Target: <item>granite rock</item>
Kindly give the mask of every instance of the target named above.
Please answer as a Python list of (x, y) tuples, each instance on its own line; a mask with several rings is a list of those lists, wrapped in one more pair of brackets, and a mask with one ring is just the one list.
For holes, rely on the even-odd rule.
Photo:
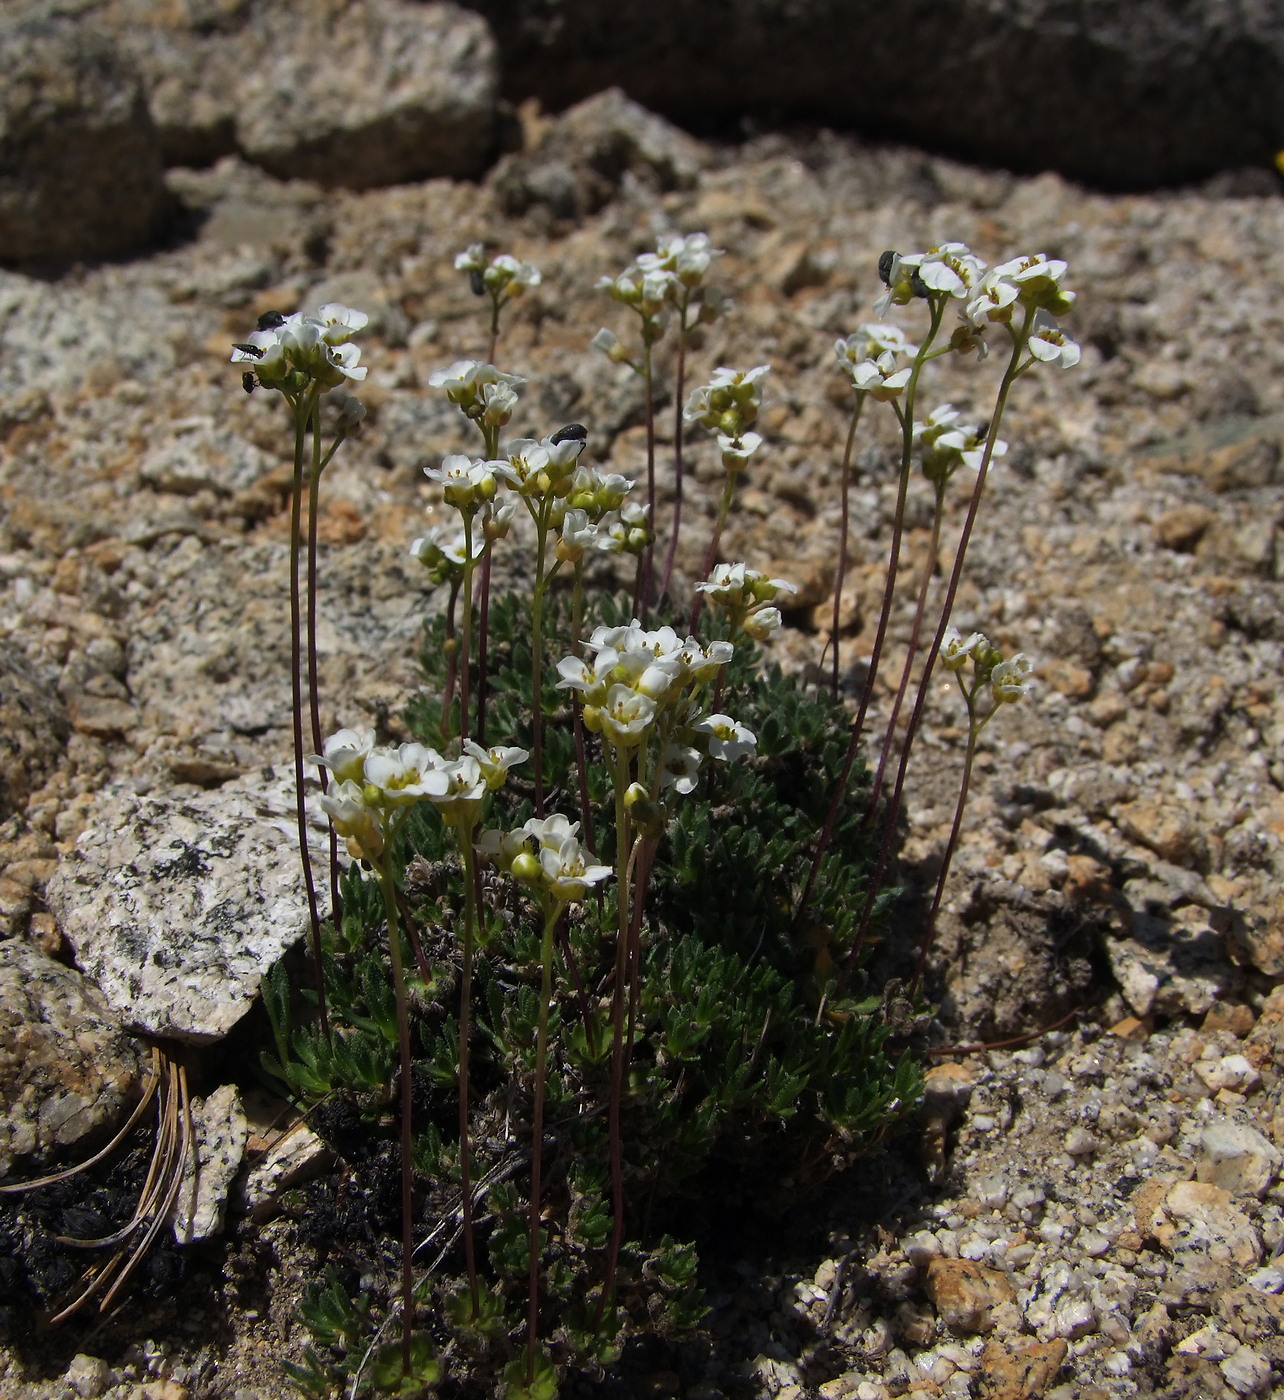
[(108, 257), (143, 246), (158, 229), (167, 205), (160, 148), (139, 74), (120, 45), (94, 25), (68, 17), (12, 14), (0, 18), (0, 260), (45, 262)]
[[(90, 823), (49, 884), (46, 897), (81, 967), (96, 979), (108, 1001), (132, 1029), (195, 1043), (221, 1039), (250, 1008), (263, 974), (306, 929), (308, 918), (294, 825), (292, 776), (272, 769), (206, 793), (157, 797), (122, 794), (105, 797), (90, 815)], [(315, 855), (323, 852), (323, 833), (317, 827)]]
[(23, 941), (0, 941), (0, 1174), (7, 1173), (14, 1157), (30, 1157), (41, 1164), (55, 1149), (69, 1147), (90, 1133), (113, 1126), (137, 1092), (142, 1062), (140, 1051), (97, 989), (77, 972)]
[(178, 1244), (189, 1244), (219, 1233), (223, 1225), (229, 1189), (240, 1168), (244, 1156), (248, 1132), (247, 1120), (236, 1086), (226, 1083), (204, 1099), (195, 1101), (192, 1110), (195, 1156), (188, 1154), (178, 1195), (169, 1219)]

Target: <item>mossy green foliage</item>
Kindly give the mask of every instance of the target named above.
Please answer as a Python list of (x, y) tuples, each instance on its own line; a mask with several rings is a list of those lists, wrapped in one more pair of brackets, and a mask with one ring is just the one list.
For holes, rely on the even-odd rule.
[[(509, 880), (484, 873), (471, 1048), (473, 1161), (484, 1306), (474, 1315), (455, 1241), (459, 1197), (457, 987), (464, 889), (453, 838), (425, 803), (408, 821), (395, 862), (414, 932), (403, 952), (412, 978), (416, 1080), (415, 1165), (425, 1189), (418, 1237), (430, 1238), (417, 1288), (439, 1351), (449, 1345), (455, 1378), (490, 1383), (508, 1371), (508, 1394), (544, 1394), (556, 1364), (594, 1370), (613, 1361), (630, 1333), (643, 1328), (679, 1333), (698, 1324), (703, 1312), (693, 1245), (644, 1231), (644, 1219), (662, 1230), (671, 1206), (716, 1168), (723, 1194), (797, 1196), (874, 1147), (916, 1102), (921, 1080), (918, 1062), (891, 1044), (882, 999), (857, 976), (841, 991), (836, 978), (850, 948), (880, 832), (863, 826), (858, 772), (803, 919), (795, 911), (849, 736), (850, 716), (825, 694), (813, 694), (741, 645), (726, 677), (724, 703), (758, 735), (757, 757), (701, 774), (698, 789), (681, 800), (659, 844), (647, 887), (638, 990), (629, 1012), (631, 1054), (621, 1113), (627, 1232), (614, 1297), (602, 1306), (600, 1292), (612, 1223), (608, 1127), (616, 915), (614, 886), (570, 909), (559, 948), (546, 1087), (539, 1365), (528, 1379), (523, 1358), (529, 1260), (529, 1136), (539, 1004), (539, 915)], [(279, 1049), (266, 1066), (303, 1101), (341, 1092), (389, 1113), (397, 1031), (383, 942), (387, 935), (375, 880), (354, 868), (345, 878), (342, 928), (329, 942), (325, 976), (334, 1036), (328, 1042), (314, 1026), (291, 1028), (285, 982), (269, 978), (267, 993)], [(493, 600), (490, 613), (488, 741), (525, 744), (530, 732), (530, 607), (513, 596)], [(365, 1304), (346, 1302), (333, 1278), (310, 1289), (304, 1311), (317, 1343), (297, 1381), (316, 1389), (351, 1373), (372, 1345)], [(546, 808), (580, 818), (570, 700), (550, 683), (543, 691)], [(444, 623), (427, 624), (423, 652), (426, 686), (407, 711), (416, 738), (441, 747)], [(597, 850), (609, 862), (614, 842), (609, 780), (594, 736), (588, 736), (588, 782)], [(531, 780), (516, 775), (493, 799), (485, 825), (512, 828), (531, 814)], [(555, 597), (547, 615), (553, 658), (569, 650), (567, 605)], [(620, 620), (622, 605), (608, 598), (583, 625)], [(367, 1364), (361, 1386), (379, 1387), (380, 1368)]]

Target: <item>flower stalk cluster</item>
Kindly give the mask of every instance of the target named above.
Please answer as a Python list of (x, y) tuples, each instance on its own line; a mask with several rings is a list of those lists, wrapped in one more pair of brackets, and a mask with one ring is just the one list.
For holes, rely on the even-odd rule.
[[(305, 754), (303, 676), (305, 651), (312, 746), (321, 745), (317, 642), (317, 532), (320, 479), (342, 442), (356, 433), (366, 410), (351, 394), (334, 392), (349, 382), (362, 382), (368, 372), (352, 339), (369, 323), (366, 314), (339, 303), (326, 303), (314, 314), (265, 312), (245, 342), (234, 345), (230, 362), (244, 366), (242, 382), (247, 394), (260, 387), (279, 392), (290, 411), (295, 432), (290, 521), (291, 682), (297, 831), (309, 914), (314, 982), (323, 1031), (329, 1028), (322, 967), (321, 922), (308, 844), (303, 790)], [(322, 399), (332, 393), (338, 405), (337, 422), (329, 450), (322, 451)], [(339, 868), (333, 835), (330, 844), (330, 886), (332, 919), (340, 919)], [(304, 549), (302, 517), (305, 485), (308, 499), (306, 549), (307, 599), (306, 628), (303, 621), (300, 567)]]
[[(643, 253), (619, 275), (601, 277), (596, 285), (618, 302), (631, 308), (639, 318), (640, 349), (632, 349), (604, 327), (591, 340), (591, 347), (616, 364), (626, 364), (644, 380), (647, 444), (647, 511), (651, 523), (656, 517), (654, 349), (671, 324), (676, 324), (674, 459), (674, 504), (666, 559), (656, 596), (665, 597), (669, 592), (680, 534), (684, 491), (684, 416), (682, 406), (691, 334), (698, 325), (712, 324), (726, 311), (728, 303), (719, 291), (705, 282), (713, 260), (722, 255), (704, 232), (661, 237), (654, 252)], [(649, 543), (640, 561), (634, 608), (644, 614), (651, 603), (653, 563)]]
[[(1036, 253), (989, 268), (962, 243), (952, 242), (918, 253), (887, 252), (880, 258), (879, 272), (886, 289), (874, 307), (880, 317), (892, 307), (924, 302), (929, 324), (918, 346), (894, 326), (875, 322), (834, 346), (840, 369), (850, 378), (856, 398), (842, 474), (844, 535), (840, 543), (839, 581), (845, 560), (849, 466), (856, 425), (866, 397), (890, 402), (901, 429), (901, 467), (883, 600), (867, 676), (851, 732), (848, 751), (799, 906), (806, 908), (858, 750), (879, 666), (896, 589), (910, 479), (916, 458), (934, 493), (933, 524), (906, 657), (884, 738), (866, 816), (872, 821), (890, 758), (900, 713), (916, 666), (945, 507), (947, 486), (961, 468), (974, 473), (966, 517), (954, 550), (954, 560), (938, 611), (935, 634), (922, 661), (915, 701), (902, 744), (895, 782), (884, 824), (884, 839), (854, 945), (848, 954), (839, 985), (845, 985), (858, 957), (890, 853), (912, 747), (922, 721), (932, 671), (944, 641), (990, 466), (1007, 448), (998, 435), (1012, 388), (1020, 377), (1043, 363), (1069, 367), (1078, 362), (1079, 350), (1055, 322), (1074, 305), (1074, 293), (1063, 286), (1066, 263)], [(952, 405), (942, 405), (921, 423), (914, 415), (921, 371), (929, 361), (947, 354), (988, 354), (991, 335), (1007, 342), (1008, 354), (991, 413), (984, 428), (964, 426)], [(839, 601), (836, 589), (831, 642), (835, 649), (831, 681), (838, 692), (837, 644)], [(945, 317), (954, 308), (959, 323), (945, 335)]]

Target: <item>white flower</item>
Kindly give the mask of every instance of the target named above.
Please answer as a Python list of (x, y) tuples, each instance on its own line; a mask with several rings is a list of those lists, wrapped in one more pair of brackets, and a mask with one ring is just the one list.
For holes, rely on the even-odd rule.
[(584, 726), (595, 732), (600, 732), (607, 741), (617, 748), (634, 748), (645, 739), (655, 719), (657, 708), (655, 701), (628, 685), (616, 684), (609, 687), (601, 706), (584, 706)]
[(703, 736), (710, 757), (717, 761), (731, 761), (756, 751), (756, 736), (744, 726), (725, 714), (712, 714), (702, 719), (692, 726), (693, 732)]
[(318, 804), (329, 818), (337, 835), (344, 838), (349, 854), (355, 859), (378, 860), (385, 844), (377, 813), (366, 803), (363, 785), (351, 780), (345, 780), (331, 785), (328, 792), (317, 797)]
[(683, 647), (679, 658), (684, 672), (692, 679), (702, 682), (714, 679), (720, 669), (729, 663), (734, 654), (734, 645), (728, 641), (718, 639), (703, 646), (693, 637), (688, 637)]
[(590, 342), (590, 348), (604, 355), (614, 363), (631, 363), (631, 359), (627, 348), (613, 332), (606, 328), (601, 328), (594, 336)]
[(518, 395), (510, 383), (489, 383), (482, 386), (480, 400), (482, 408), (481, 421), (490, 427), (501, 427), (507, 425), (510, 420), (518, 402)]
[(513, 766), (525, 762), (529, 756), (528, 751), (515, 746), (496, 746), (483, 748), (471, 739), (465, 739), (462, 746), (465, 753), (477, 761), (482, 779), (489, 790), (494, 790), (506, 784), (509, 771)]
[(456, 270), (470, 272), (481, 272), (485, 267), (486, 263), (484, 243), (477, 242), (472, 244), (463, 252), (457, 254), (454, 260), (454, 266)]
[(550, 484), (548, 473), (549, 458), (547, 449), (540, 443), (532, 439), (517, 439), (508, 444), (506, 451), (506, 459), (495, 464), (495, 474), (510, 484), (522, 497), (538, 497), (546, 492)]
[(355, 781), (361, 778), (366, 755), (375, 748), (375, 731), (371, 729), (360, 731), (345, 728), (338, 731), (323, 742), (323, 755), (308, 755), (308, 762), (327, 767), (339, 781)]
[(447, 824), (470, 830), (480, 817), (483, 800), (489, 788), (477, 759), (467, 753), (456, 760), (442, 764), (429, 779), (429, 789), (426, 794)]
[(942, 665), (951, 672), (960, 673), (979, 647), (988, 650), (988, 641), (980, 632), (972, 632), (965, 639), (952, 624), (947, 627), (939, 654)]
[(1027, 348), (1035, 359), (1068, 368), (1078, 364), (1081, 356), (1080, 347), (1063, 333), (1053, 318), (1040, 308), (1035, 313)]
[(747, 466), (749, 458), (761, 445), (763, 440), (758, 433), (750, 431), (733, 437), (720, 433), (716, 437), (723, 467), (730, 472), (742, 470)]
[(859, 334), (866, 339), (865, 357), (870, 357), (886, 351), (899, 355), (911, 357), (918, 353), (919, 346), (909, 342), (903, 329), (894, 323), (876, 322), (860, 324)]
[(660, 786), (665, 789), (671, 788), (680, 794), (687, 795), (695, 789), (703, 756), (696, 747), (671, 741), (664, 746), (660, 761)]
[[(426, 535), (413, 540), (408, 553), (423, 564), (434, 584), (462, 580), (466, 557), (466, 537), (463, 531), (452, 532), (441, 526), (433, 526)], [(473, 559), (479, 558), (486, 548), (486, 538), (480, 532), (472, 540)]]
[(388, 805), (406, 805), (441, 791), (445, 762), (436, 750), (419, 743), (406, 743), (394, 748), (375, 748), (366, 754), (363, 766), (363, 776), (369, 800)]
[(355, 334), (365, 328), (369, 319), (367, 314), (336, 302), (322, 305), (319, 309), (317, 315), (322, 328), (322, 338), (331, 346), (343, 345)]
[(499, 371), (494, 365), (474, 360), (458, 360), (447, 368), (436, 371), (428, 378), (431, 387), (444, 389), (449, 400), (466, 409), (478, 403), (485, 385), (504, 384), (514, 388), (526, 382), (523, 377)]
[(884, 351), (875, 359), (868, 359), (851, 366), (850, 375), (854, 386), (858, 391), (869, 393), (876, 401), (890, 401), (901, 394), (911, 378), (912, 368), (908, 366), (898, 369), (896, 359), (892, 352)]
[(577, 563), (582, 557), (585, 551), (596, 546), (598, 534), (598, 526), (591, 521), (583, 509), (571, 509), (566, 512), (561, 524), (559, 541), (557, 547), (557, 557), (567, 562)]
[(428, 478), (442, 484), (445, 502), (467, 513), (473, 513), (485, 503), (493, 499), (497, 490), (496, 475), (502, 468), (502, 463), (480, 459), (472, 459), (462, 454), (452, 454), (444, 458), (440, 468), (425, 468), (424, 473)]
[(742, 625), (745, 632), (753, 640), (764, 641), (783, 625), (783, 620), (780, 610), (775, 607), (765, 607), (746, 616)]
[(542, 835), (539, 839), (538, 857), (547, 889), (557, 903), (564, 904), (582, 901), (591, 886), (610, 878), (613, 873), (609, 866), (592, 862), (590, 854), (573, 833), (579, 826), (572, 823), (572, 833), (563, 835), (555, 844)]
[(996, 665), (990, 675), (990, 686), (995, 702), (999, 704), (1016, 702), (1031, 689), (1028, 679), (1034, 669), (1032, 661), (1023, 653), (1017, 653), (1012, 657)]

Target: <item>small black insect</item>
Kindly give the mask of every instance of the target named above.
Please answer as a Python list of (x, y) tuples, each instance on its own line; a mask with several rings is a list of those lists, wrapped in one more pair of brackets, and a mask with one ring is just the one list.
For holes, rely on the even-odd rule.
[(561, 428), (551, 435), (549, 440), (552, 444), (556, 445), (566, 441), (577, 441), (586, 444), (588, 431), (584, 425), (577, 423), (572, 423)]
[(887, 250), (882, 253), (878, 261), (878, 273), (884, 285), (890, 286), (893, 266), (898, 255), (895, 250)]
[(486, 288), (482, 272), (478, 269), (473, 269), (470, 273), (470, 285), (472, 292), (476, 296), (482, 296), (486, 293)]
[(282, 325), (287, 319), (285, 315), (277, 311), (270, 310), (260, 314), (255, 327), (261, 331), (274, 329)]
[(242, 383), (244, 391), (248, 394), (253, 393), (257, 385), (257, 382), (253, 373), (248, 371), (243, 373), (242, 378)]
[(233, 348), (257, 360), (263, 358), (264, 354), (264, 350), (251, 344), (245, 343), (234, 343)]

